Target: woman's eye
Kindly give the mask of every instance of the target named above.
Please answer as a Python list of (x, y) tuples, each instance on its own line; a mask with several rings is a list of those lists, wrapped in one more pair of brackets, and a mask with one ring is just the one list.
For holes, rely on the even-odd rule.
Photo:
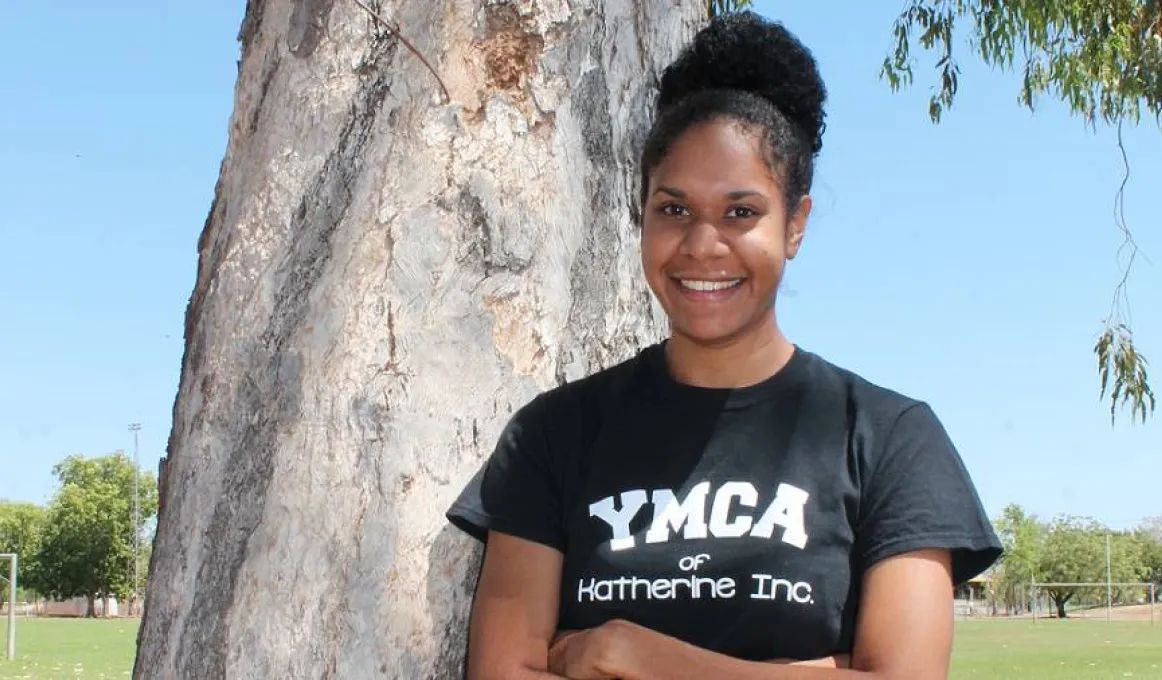
[(757, 216), (758, 212), (746, 206), (739, 206), (731, 209), (727, 212), (728, 217), (745, 219)]
[(661, 212), (666, 215), (671, 216), (684, 216), (688, 214), (687, 210), (684, 206), (670, 203), (672, 204), (667, 204), (661, 207)]

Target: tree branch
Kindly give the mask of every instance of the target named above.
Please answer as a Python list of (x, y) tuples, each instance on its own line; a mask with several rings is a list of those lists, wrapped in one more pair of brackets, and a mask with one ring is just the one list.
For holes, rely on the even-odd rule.
[(929, 117), (937, 124), (957, 95), (959, 69), (953, 55), (953, 39), (957, 21), (971, 17), (973, 28), (970, 44), (985, 63), (1011, 72), (1020, 52), (1022, 81), (1019, 103), (1033, 112), (1039, 94), (1052, 94), (1093, 127), (1099, 119), (1117, 127), (1119, 148), (1125, 170), (1115, 198), (1114, 221), (1124, 239), (1117, 252), (1121, 273), (1106, 326), (1093, 350), (1097, 356), (1102, 398), (1110, 391), (1112, 421), (1119, 407), (1128, 405), (1132, 415), (1144, 420), (1155, 411), (1156, 400), (1148, 381), (1146, 360), (1133, 345), (1128, 294), (1129, 274), (1140, 251), (1124, 215), (1124, 197), (1131, 171), (1121, 132), (1124, 122), (1137, 122), (1145, 109), (1162, 125), (1162, 3), (1158, 0), (1105, 0), (1101, 2), (1063, 2), (1056, 0), (911, 0), (893, 25), (894, 49), (884, 60), (880, 74), (895, 92), (913, 83), (913, 44), (941, 55), (936, 65), (940, 80), (929, 100)]
[(399, 29), (398, 23), (390, 22), (361, 0), (351, 0), (367, 13), (376, 21), (397, 37), (405, 47), (419, 59), (436, 80), (442, 91), (444, 104), (450, 103), (451, 99), (448, 91), (443, 81), (437, 72), (417, 48), (403, 36)]

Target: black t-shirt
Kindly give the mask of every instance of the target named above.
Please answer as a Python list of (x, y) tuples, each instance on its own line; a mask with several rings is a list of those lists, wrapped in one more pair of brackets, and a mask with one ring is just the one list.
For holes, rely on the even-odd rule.
[(762, 383), (742, 389), (703, 389), (676, 382), (666, 367), (663, 343), (647, 348), (629, 361), (540, 395), (514, 414), (490, 459), (447, 512), (450, 522), (484, 541), (490, 529), (547, 545), (564, 554), (558, 629), (584, 629), (620, 617), (711, 650), (742, 659), (816, 658), (852, 650), (862, 574), (880, 559), (921, 548), (950, 548), (958, 585), (985, 570), (1002, 551), (962, 460), (933, 412), (926, 404), (879, 387), (798, 347), (786, 367)]

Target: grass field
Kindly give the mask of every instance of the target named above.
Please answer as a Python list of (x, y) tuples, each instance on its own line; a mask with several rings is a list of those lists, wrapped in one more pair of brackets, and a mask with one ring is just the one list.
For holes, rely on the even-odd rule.
[[(958, 622), (952, 677), (956, 680), (996, 679), (1005, 680), (1103, 680), (1127, 678), (1162, 680), (1162, 623), (1152, 628), (1148, 622), (1082, 620), (1072, 621), (983, 621)], [(137, 626), (136, 620), (107, 620), (31, 619), (18, 621), (18, 659), (7, 662), (0, 644), (0, 679), (55, 680), (59, 678), (124, 678), (130, 676)], [(6, 632), (6, 624), (0, 622), (0, 633)]]
[(1153, 627), (1147, 622), (1084, 620), (1046, 620), (1038, 621), (975, 620), (957, 623), (952, 676), (955, 680), (998, 679), (1029, 680), (1101, 680), (1127, 678), (1162, 679), (1162, 624)]
[[(86, 620), (53, 618), (17, 620), (17, 659), (8, 662), (5, 652), (4, 637), (0, 637), (0, 679), (55, 680), (59, 678), (128, 678), (132, 667), (138, 620), (133, 619)], [(6, 637), (7, 625), (6, 620), (0, 624), (0, 630)]]

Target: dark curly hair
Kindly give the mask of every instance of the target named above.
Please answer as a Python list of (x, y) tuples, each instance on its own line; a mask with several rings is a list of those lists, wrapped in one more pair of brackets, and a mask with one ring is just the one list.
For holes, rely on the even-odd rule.
[(811, 190), (815, 156), (821, 151), (824, 128), (826, 90), (811, 52), (780, 23), (769, 21), (750, 11), (717, 16), (703, 29), (663, 73), (655, 109), (655, 122), (646, 140), (641, 157), (641, 197), (643, 207), (647, 197), (649, 178), (675, 141), (686, 130), (699, 123), (722, 118), (730, 118), (750, 127), (764, 140), (769, 164), (783, 183), (788, 210), (794, 210), (800, 198)]

